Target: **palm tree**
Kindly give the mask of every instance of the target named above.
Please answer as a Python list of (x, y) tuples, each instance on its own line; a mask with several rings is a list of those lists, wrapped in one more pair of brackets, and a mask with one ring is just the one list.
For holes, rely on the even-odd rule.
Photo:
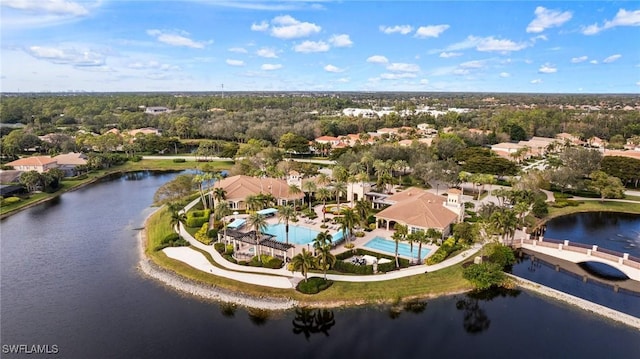
[(344, 236), (345, 232), (349, 236), (345, 239), (351, 238), (353, 234), (353, 230), (358, 221), (357, 213), (353, 209), (349, 208), (345, 208), (342, 212), (341, 223), (341, 229)]
[(255, 233), (256, 253), (260, 262), (261, 262), (260, 244), (259, 240), (263, 232), (267, 229), (267, 224), (266, 220), (264, 216), (256, 212), (249, 214), (248, 220), (248, 224), (254, 229)]
[(227, 226), (227, 222), (224, 218), (229, 215), (231, 214), (231, 209), (227, 201), (219, 201), (215, 209), (216, 217), (217, 215), (220, 220), (222, 220), (223, 226), (223, 237), (226, 242), (227, 236), (226, 237)]
[(179, 223), (180, 223), (186, 219), (186, 217), (184, 213), (180, 213), (179, 211), (174, 209), (170, 206), (169, 209), (171, 212), (171, 217), (170, 222), (171, 228), (175, 229), (175, 226), (179, 225)]
[(330, 246), (332, 242), (332, 237), (327, 230), (323, 232), (321, 232), (314, 238), (313, 243), (313, 248), (317, 250), (325, 246)]
[(328, 175), (324, 173), (320, 173), (317, 177), (316, 180), (317, 184), (321, 186), (325, 186), (331, 183), (331, 179)]
[(294, 207), (290, 205), (279, 206), (277, 214), (280, 223), (285, 222), (285, 236), (286, 244), (289, 244), (289, 222), (297, 218), (296, 212)]
[(368, 201), (364, 199), (357, 201), (355, 205), (355, 210), (360, 223), (361, 227), (364, 228), (368, 225), (368, 219), (371, 208), (371, 202)]
[(346, 184), (341, 181), (339, 182), (334, 183), (333, 188), (333, 192), (336, 196), (337, 208), (338, 211), (340, 211), (340, 198), (342, 194), (342, 193), (346, 192)]
[(401, 233), (397, 231), (395, 231), (392, 236), (393, 241), (394, 239), (395, 245), (395, 256), (396, 268), (399, 268), (399, 262), (398, 253), (399, 241), (403, 240), (403, 237)]
[[(290, 184), (289, 187), (289, 194), (292, 195), (297, 195), (302, 193), (302, 191), (298, 186), (294, 184)], [(304, 197), (301, 200), (302, 205), (303, 205)], [(295, 204), (295, 199), (294, 201), (294, 206)]]
[(419, 255), (419, 260), (423, 259), (420, 257), (421, 252), (421, 247), (422, 243), (427, 241), (428, 239), (431, 243), (435, 240), (443, 238), (442, 237), (442, 233), (439, 231), (433, 228), (429, 228), (426, 232), (420, 231), (419, 232), (421, 236), (420, 241), (420, 245), (418, 253)]
[[(226, 191), (224, 188), (218, 187), (213, 189), (213, 198), (217, 201), (219, 202), (225, 200), (226, 198)], [(214, 206), (215, 208), (215, 203)]]
[(299, 270), (304, 277), (306, 283), (307, 280), (308, 271), (316, 265), (316, 259), (311, 252), (303, 248), (301, 253), (298, 254), (292, 258), (291, 263), (294, 271)]
[[(325, 281), (327, 278), (327, 270), (334, 266), (337, 260), (335, 256), (331, 252), (331, 245), (324, 245), (318, 249), (318, 255), (316, 260), (319, 266), (323, 271)], [(328, 234), (329, 240), (331, 242), (331, 235)]]
[(252, 212), (258, 211), (262, 205), (262, 200), (257, 196), (259, 195), (248, 195), (245, 199), (245, 200), (247, 211)]
[(317, 189), (316, 183), (312, 181), (307, 181), (302, 184), (303, 190), (307, 192), (309, 196), (309, 209), (311, 212), (312, 208), (312, 199), (311, 199), (313, 194)]
[(402, 177), (405, 173), (407, 167), (409, 167), (409, 165), (407, 161), (403, 160), (398, 160), (394, 162), (393, 167), (394, 170), (401, 172), (401, 174), (399, 176), (399, 184), (403, 185), (402, 184)]
[[(396, 223), (394, 227), (394, 230), (398, 233), (400, 233), (401, 239), (404, 240), (406, 239), (409, 232), (408, 231), (408, 227), (405, 225), (400, 224)], [(411, 241), (409, 241), (410, 245), (411, 254), (413, 254), (413, 242)]]
[(328, 188), (324, 187), (321, 188), (317, 190), (316, 197), (317, 199), (323, 202), (323, 222), (325, 222), (326, 218), (326, 213), (325, 207), (326, 209), (326, 203), (327, 199), (331, 198), (331, 192)]

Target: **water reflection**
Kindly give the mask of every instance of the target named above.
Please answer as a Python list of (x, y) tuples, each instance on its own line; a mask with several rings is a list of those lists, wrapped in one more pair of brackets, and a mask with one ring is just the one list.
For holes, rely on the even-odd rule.
[(292, 322), (293, 328), (292, 330), (295, 335), (303, 334), (306, 340), (308, 341), (312, 334), (316, 334), (321, 333), (328, 337), (329, 335), (329, 330), (336, 324), (333, 310), (324, 309), (297, 308), (295, 311), (295, 316)]
[(225, 302), (225, 303), (220, 304), (220, 310), (222, 315), (228, 318), (232, 318), (235, 317), (235, 314), (237, 310), (237, 305), (233, 303), (229, 303)]
[(388, 315), (390, 319), (395, 319), (399, 318), (402, 312), (406, 312), (410, 313), (417, 314), (423, 313), (426, 309), (427, 305), (427, 301), (417, 300), (411, 300), (406, 302), (401, 306), (397, 305), (391, 306), (388, 310)]
[(518, 290), (503, 288), (492, 288), (484, 291), (474, 291), (466, 294), (465, 297), (458, 299), (455, 304), (456, 309), (463, 311), (463, 326), (466, 332), (472, 334), (478, 334), (488, 329), (491, 323), (491, 321), (483, 307), (479, 306), (481, 302), (487, 302), (499, 297), (517, 297), (522, 292)]
[(268, 321), (272, 313), (266, 310), (258, 309), (248, 309), (248, 314), (250, 322), (257, 326), (261, 326), (265, 325)]
[(139, 172), (130, 172), (126, 173), (123, 175), (123, 179), (127, 181), (135, 181), (142, 180), (148, 177), (149, 175), (149, 171), (141, 171)]

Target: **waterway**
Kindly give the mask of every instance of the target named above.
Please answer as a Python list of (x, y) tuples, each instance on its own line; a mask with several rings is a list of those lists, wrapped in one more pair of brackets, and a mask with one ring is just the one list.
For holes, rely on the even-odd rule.
[(175, 175), (144, 172), (110, 179), (64, 195), (54, 201), (27, 210), (0, 221), (0, 339), (3, 358), (19, 357), (5, 352), (11, 344), (57, 345), (60, 358), (196, 358), (200, 357), (233, 358), (253, 357), (272, 358), (351, 358), (374, 357), (409, 358), (426, 357), (516, 357), (530, 358), (602, 357), (623, 358), (640, 356), (640, 332), (566, 305), (524, 291), (488, 293), (478, 296), (460, 295), (434, 299), (405, 308), (387, 308), (371, 307), (321, 311), (291, 311), (270, 313), (233, 307), (182, 295), (140, 275), (137, 269), (136, 237), (143, 220), (152, 210), (149, 206), (156, 189)]

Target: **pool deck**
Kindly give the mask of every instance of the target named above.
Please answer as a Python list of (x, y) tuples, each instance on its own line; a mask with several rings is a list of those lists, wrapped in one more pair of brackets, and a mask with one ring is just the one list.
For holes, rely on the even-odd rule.
[[(322, 205), (316, 205), (313, 209), (317, 215), (316, 219), (310, 220), (307, 218), (300, 217), (298, 222), (290, 222), (289, 225), (307, 228), (315, 231), (322, 232), (328, 230), (330, 235), (335, 236), (341, 232), (339, 224), (332, 224), (331, 221), (327, 222), (328, 228), (321, 228), (323, 216), (322, 209)], [(361, 248), (373, 252), (392, 256), (395, 254), (366, 247), (363, 246), (375, 237), (381, 237), (386, 239), (392, 241), (391, 237), (395, 231), (379, 228), (365, 233), (365, 237), (355, 237), (349, 242), (354, 244), (354, 248)], [(306, 244), (294, 244), (294, 248), (288, 251), (287, 257), (290, 258), (301, 252), (304, 249), (311, 250), (313, 246), (312, 243)], [(251, 252), (252, 246), (244, 243), (237, 252), (246, 257), (250, 258), (253, 254)], [(438, 247), (434, 245), (423, 244), (422, 249), (423, 253), (428, 251), (423, 258), (423, 260), (434, 253)], [(332, 253), (337, 254), (345, 251), (344, 242), (333, 248)], [(267, 218), (266, 222), (269, 225), (281, 223), (278, 219), (277, 215)], [(241, 218), (245, 219), (249, 216), (243, 213), (242, 215), (228, 216), (227, 218), (235, 217), (237, 219)], [(326, 219), (332, 219), (337, 216), (330, 213), (326, 213)], [(240, 231), (246, 232), (252, 229), (246, 224)], [(341, 207), (348, 207), (349, 203), (341, 203)], [(402, 258), (413, 260), (411, 257), (399, 255)], [(414, 243), (414, 250), (416, 254), (418, 245)]]

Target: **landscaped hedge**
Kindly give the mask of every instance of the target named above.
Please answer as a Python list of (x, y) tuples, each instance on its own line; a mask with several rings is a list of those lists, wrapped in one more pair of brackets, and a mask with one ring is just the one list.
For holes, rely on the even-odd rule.
[(210, 213), (210, 209), (200, 210), (191, 211), (187, 213), (186, 226), (191, 227), (201, 227), (204, 223), (209, 221)]
[(158, 251), (167, 247), (189, 246), (189, 242), (184, 239), (181, 237), (176, 233), (170, 233), (162, 239), (161, 243), (154, 249)]
[(317, 277), (312, 277), (305, 281), (300, 281), (296, 288), (300, 292), (306, 294), (316, 294), (330, 287), (333, 283), (333, 281), (327, 280)]
[(369, 275), (373, 274), (373, 265), (357, 265), (349, 262), (341, 261), (336, 261), (333, 268), (339, 272), (348, 273), (352, 273), (362, 275)]
[(211, 244), (214, 241), (208, 235), (208, 226), (209, 226), (208, 222), (204, 222), (206, 223), (203, 223), (201, 229), (197, 231), (194, 237), (195, 237), (195, 239), (204, 244), (207, 245)]
[(183, 163), (187, 161), (183, 158), (174, 158), (173, 161), (175, 163)]
[(437, 251), (426, 260), (426, 264), (430, 265), (439, 263), (446, 259), (451, 253), (460, 248), (460, 245), (456, 244), (456, 240), (454, 237), (450, 237), (444, 241)]
[(262, 254), (261, 256), (262, 262), (258, 259), (258, 256), (254, 256), (248, 264), (250, 266), (257, 267), (261, 267), (273, 269), (277, 269), (282, 268), (283, 262), (281, 259)]
[(3, 205), (10, 205), (21, 201), (22, 200), (18, 197), (6, 197), (8, 198), (3, 198), (0, 202)]
[(219, 242), (214, 244), (214, 248), (218, 253), (223, 254), (225, 252), (226, 248), (225, 244)]
[[(337, 271), (345, 273), (351, 273), (364, 275), (373, 274), (373, 265), (367, 265), (363, 266), (343, 261), (356, 255), (369, 255), (377, 258), (378, 260), (382, 258), (388, 259), (392, 262), (386, 263), (378, 264), (378, 272), (388, 272), (396, 269), (395, 264), (395, 257), (391, 255), (386, 255), (359, 248), (358, 249), (345, 251), (336, 255), (337, 261), (333, 268)], [(404, 268), (409, 267), (410, 263), (409, 260), (403, 258), (399, 258), (399, 262), (400, 268)]]

